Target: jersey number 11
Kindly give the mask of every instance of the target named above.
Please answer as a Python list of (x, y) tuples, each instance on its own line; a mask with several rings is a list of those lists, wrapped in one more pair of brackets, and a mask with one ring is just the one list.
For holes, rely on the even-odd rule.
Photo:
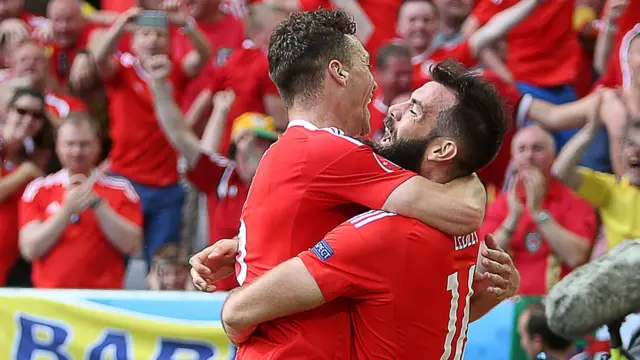
[[(451, 300), (449, 313), (448, 330), (445, 341), (444, 350), (439, 360), (448, 360), (451, 354), (454, 337), (457, 331), (457, 327), (459, 300), (459, 282), (458, 278), (459, 271), (449, 275), (447, 281), (447, 290), (451, 292)], [(472, 265), (468, 271), (468, 279), (467, 283), (468, 291), (464, 303), (464, 313), (457, 341), (455, 347), (455, 355), (454, 360), (461, 360), (463, 353), (463, 347), (466, 337), (470, 314), (470, 299), (473, 294), (472, 286), (476, 267), (476, 265)]]

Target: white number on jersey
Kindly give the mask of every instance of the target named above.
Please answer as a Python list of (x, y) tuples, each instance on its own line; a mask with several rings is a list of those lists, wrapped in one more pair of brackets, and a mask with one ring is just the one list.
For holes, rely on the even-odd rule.
[(241, 222), (238, 236), (239, 240), (236, 262), (241, 267), (237, 274), (237, 280), (240, 286), (242, 286), (247, 276), (247, 265), (244, 261), (246, 254), (246, 227), (245, 223), (242, 219)]
[[(458, 272), (448, 275), (447, 284), (447, 291), (451, 291), (451, 300), (449, 314), (448, 330), (444, 346), (444, 350), (440, 360), (448, 360), (451, 354), (453, 343), (453, 339), (457, 331), (457, 316), (459, 304), (459, 287)], [(468, 271), (468, 292), (464, 300), (464, 314), (460, 328), (460, 332), (456, 343), (454, 360), (461, 360), (463, 353), (463, 347), (466, 337), (470, 314), (470, 299), (473, 294), (472, 286), (476, 265), (472, 265)]]

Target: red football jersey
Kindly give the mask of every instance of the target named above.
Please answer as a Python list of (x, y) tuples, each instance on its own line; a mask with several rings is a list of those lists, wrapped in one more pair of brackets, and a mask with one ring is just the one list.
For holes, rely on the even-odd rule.
[(88, 110), (86, 106), (83, 101), (79, 99), (69, 95), (58, 93), (51, 91), (47, 91), (45, 96), (45, 100), (47, 111), (54, 115), (59, 119), (63, 119), (71, 112), (83, 112)]
[(353, 16), (356, 23), (358, 37), (365, 47), (371, 56), (373, 62), (377, 54), (378, 48), (388, 42), (395, 37), (397, 16), (402, 0), (349, 0), (345, 1), (319, 0), (298, 0), (300, 6), (303, 11), (309, 11), (316, 10), (321, 7), (329, 9), (334, 8), (344, 8), (353, 9), (349, 14)]
[[(303, 120), (292, 120), (288, 128), (275, 144), (265, 153), (254, 178), (242, 214), (236, 272), (240, 285), (251, 282), (270, 269), (311, 247), (330, 230), (366, 208), (380, 209), (396, 187), (415, 175), (374, 154), (371, 148), (343, 134), (341, 130), (330, 128), (320, 129)], [(337, 301), (309, 312), (262, 324), (250, 340), (238, 350), (238, 359), (282, 359), (305, 358), (338, 359), (349, 358), (350, 336), (346, 303)]]
[[(111, 160), (111, 170), (115, 173), (126, 177), (132, 181), (146, 185), (162, 187), (178, 183), (177, 160), (178, 156), (160, 128), (153, 106), (153, 97), (148, 81), (148, 75), (143, 69), (137, 58), (127, 52), (117, 58), (118, 69), (114, 75), (105, 81), (107, 86), (109, 103), (110, 129), (113, 146), (109, 156)], [(186, 77), (180, 65), (173, 63), (172, 72), (168, 80), (172, 84), (174, 96), (179, 96), (186, 81)]]
[[(573, 14), (575, 7), (575, 0), (557, 0), (553, 1), (545, 1), (536, 8), (533, 13), (511, 31), (507, 35), (508, 56), (506, 64), (513, 74), (516, 80), (539, 86), (547, 87), (574, 83), (580, 63), (580, 47), (577, 34), (572, 27)], [(481, 24), (485, 24), (490, 18), (499, 12), (517, 4), (519, 0), (481, 0), (477, 4), (472, 13)]]
[(316, 281), (326, 300), (330, 302), (338, 298), (352, 298), (351, 320), (353, 327), (355, 359), (461, 359), (465, 345), (470, 313), (470, 300), (473, 293), (472, 287), (479, 247), (478, 235), (474, 233), (464, 236), (449, 236), (416, 220), (377, 210), (373, 210), (350, 219), (335, 229), (313, 247), (299, 255)]
[(367, 137), (374, 140), (380, 140), (384, 136), (385, 130), (384, 120), (387, 114), (388, 110), (388, 106), (383, 103), (381, 91), (379, 87), (372, 101), (368, 106), (370, 113), (370, 131)]
[(265, 95), (279, 95), (276, 85), (272, 81), (269, 76), (268, 58), (264, 51), (256, 47), (250, 40), (246, 40), (241, 48), (233, 53), (226, 64), (220, 68), (212, 78), (211, 91), (215, 92), (227, 89), (233, 90), (235, 98), (227, 117), (227, 122), (219, 150), (221, 154), (226, 154), (229, 146), (232, 126), (234, 120), (245, 112), (254, 112), (266, 114), (264, 99)]
[[(77, 221), (71, 220), (57, 241), (45, 255), (33, 261), (33, 273), (32, 278), (34, 286), (40, 288), (77, 288), (122, 289), (125, 271), (124, 256), (106, 237), (99, 225), (97, 219), (92, 210), (87, 210), (79, 214)], [(64, 169), (57, 173), (43, 178), (36, 179), (27, 186), (20, 203), (20, 227), (34, 220), (45, 221), (61, 208), (69, 178), (68, 171)], [(142, 226), (142, 213), (139, 198), (132, 185), (126, 179), (100, 176), (93, 187), (93, 191), (101, 197), (117, 213), (138, 226)]]
[[(198, 95), (201, 90), (208, 87), (212, 70), (225, 64), (229, 59), (233, 51), (240, 48), (245, 38), (245, 25), (241, 20), (234, 18), (232, 15), (226, 14), (220, 20), (212, 23), (206, 23), (198, 22), (198, 27), (206, 36), (212, 48), (212, 58), (200, 74), (189, 82), (186, 86), (181, 101), (182, 108), (186, 113), (189, 108)], [(193, 48), (190, 41), (182, 31), (177, 31), (172, 34), (172, 57), (182, 60)]]
[[(558, 257), (549, 243), (542, 235), (529, 211), (525, 210), (514, 231), (509, 244), (510, 252), (514, 263), (521, 275), (521, 282), (517, 293), (527, 296), (538, 296), (546, 294), (556, 283), (573, 270)], [(577, 235), (586, 238), (592, 246), (598, 227), (596, 213), (589, 203), (578, 197), (570, 188), (553, 178), (542, 201), (542, 209), (546, 210), (560, 226)], [(493, 233), (498, 229), (509, 213), (507, 193), (503, 192), (488, 206), (483, 224), (479, 232), (480, 236)], [(523, 188), (518, 188), (518, 196), (522, 202), (526, 204), (526, 196)]]
[(36, 29), (47, 25), (48, 21), (48, 19), (44, 17), (40, 16), (24, 11), (20, 14), (20, 18), (29, 28), (29, 30), (33, 31)]
[(477, 63), (477, 61), (472, 54), (468, 40), (454, 45), (447, 45), (428, 50), (424, 54), (417, 55), (412, 58), (413, 68), (413, 87), (415, 90), (431, 80), (430, 71), (431, 66), (443, 61), (449, 58), (453, 58), (468, 68), (474, 67)]
[[(213, 244), (222, 239), (231, 239), (238, 234), (242, 209), (250, 187), (238, 175), (235, 162), (227, 159), (217, 154), (201, 154), (196, 166), (189, 170), (187, 174), (189, 181), (201, 192), (207, 195), (207, 203), (209, 222), (209, 244)], [(229, 290), (238, 286), (236, 278), (231, 276), (215, 283), (218, 290)]]

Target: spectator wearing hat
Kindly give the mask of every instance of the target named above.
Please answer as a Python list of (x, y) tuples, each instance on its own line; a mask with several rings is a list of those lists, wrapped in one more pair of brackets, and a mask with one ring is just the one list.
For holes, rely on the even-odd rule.
[[(208, 202), (210, 245), (221, 239), (232, 238), (238, 234), (242, 209), (251, 183), (261, 159), (267, 149), (278, 138), (273, 118), (259, 113), (245, 113), (236, 118), (233, 122), (231, 133), (231, 144), (228, 158), (214, 152), (219, 146), (220, 139), (223, 133), (228, 112), (234, 100), (233, 93), (226, 91), (214, 94), (214, 110), (210, 118), (201, 142), (185, 122), (183, 116), (171, 95), (171, 91), (166, 78), (170, 64), (165, 58), (155, 57), (146, 63), (146, 71), (150, 74), (156, 112), (162, 128), (170, 142), (179, 153), (186, 158), (189, 168), (187, 176), (199, 191), (207, 195)], [(219, 290), (226, 290), (236, 287), (237, 283), (234, 277), (229, 277), (215, 284)]]

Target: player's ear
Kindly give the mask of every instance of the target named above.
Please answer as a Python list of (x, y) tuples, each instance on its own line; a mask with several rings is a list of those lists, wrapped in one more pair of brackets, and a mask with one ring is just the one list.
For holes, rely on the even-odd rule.
[(337, 60), (332, 60), (329, 64), (329, 76), (335, 81), (342, 87), (346, 87), (346, 83), (349, 76), (349, 74), (341, 63)]
[(454, 141), (448, 138), (441, 137), (431, 141), (427, 147), (427, 152), (426, 156), (429, 161), (440, 161), (440, 162), (453, 160), (457, 154), (458, 149)]

